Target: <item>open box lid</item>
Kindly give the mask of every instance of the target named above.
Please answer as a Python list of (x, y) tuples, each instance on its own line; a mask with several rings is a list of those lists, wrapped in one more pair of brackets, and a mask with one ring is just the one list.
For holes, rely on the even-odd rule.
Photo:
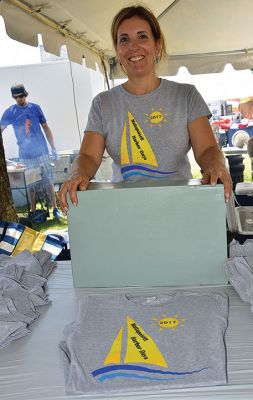
[(233, 194), (226, 206), (226, 214), (228, 229), (231, 233), (237, 232), (242, 235), (253, 236), (253, 206), (241, 206), (235, 207), (235, 198)]
[(246, 206), (244, 207), (239, 207), (235, 208), (236, 218), (238, 226), (238, 233), (239, 233), (243, 235), (252, 236), (253, 234), (253, 206)]

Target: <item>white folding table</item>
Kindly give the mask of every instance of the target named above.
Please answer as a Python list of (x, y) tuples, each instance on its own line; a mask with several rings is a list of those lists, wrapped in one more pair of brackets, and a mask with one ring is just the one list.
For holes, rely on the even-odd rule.
[[(39, 309), (41, 316), (31, 327), (32, 331), (30, 335), (11, 343), (9, 346), (0, 350), (0, 400), (61, 400), (100, 399), (105, 397), (97, 396), (65, 396), (64, 374), (58, 344), (64, 338), (62, 333), (64, 326), (74, 320), (77, 312), (78, 300), (83, 294), (113, 291), (122, 291), (122, 289), (73, 289), (71, 266), (69, 261), (58, 262), (58, 264), (48, 281), (50, 299), (52, 303)], [(157, 392), (128, 394), (124, 397), (131, 399), (173, 399), (198, 400), (202, 399), (231, 400), (253, 399), (253, 316), (248, 305), (242, 302), (230, 285), (214, 287), (204, 287), (194, 288), (194, 290), (208, 290), (212, 289), (225, 291), (229, 296), (229, 321), (226, 336), (228, 384), (221, 386), (166, 390)], [(160, 291), (165, 292), (173, 289), (166, 287), (149, 289), (147, 293)], [(122, 395), (110, 396), (106, 398), (123, 399)], [(136, 291), (136, 288), (128, 288), (123, 291)], [(137, 289), (142, 293), (147, 291), (147, 289)]]

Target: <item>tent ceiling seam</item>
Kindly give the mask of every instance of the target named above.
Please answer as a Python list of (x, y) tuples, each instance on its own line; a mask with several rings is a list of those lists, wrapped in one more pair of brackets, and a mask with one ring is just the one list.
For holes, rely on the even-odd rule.
[(26, 2), (18, 0), (7, 0), (12, 4), (17, 7), (24, 12), (29, 14), (44, 24), (48, 26), (56, 31), (60, 33), (65, 37), (67, 37), (72, 40), (85, 47), (98, 55), (103, 58), (105, 55), (105, 50), (101, 50), (96, 47), (97, 41), (93, 41), (87, 42), (81, 38), (86, 32), (80, 32), (74, 33), (65, 27), (72, 21), (70, 20), (62, 22), (62, 25), (51, 19), (42, 14), (41, 11), (44, 8), (48, 8), (48, 3), (46, 3), (33, 7)]
[(248, 48), (250, 49), (244, 49), (229, 51), (218, 52), (202, 53), (190, 53), (178, 55), (177, 54), (173, 55), (168, 55), (168, 59), (172, 58), (176, 58), (178, 59), (187, 57), (198, 58), (208, 57), (221, 56), (235, 55), (242, 54), (249, 55), (249, 53), (253, 53), (253, 48)]
[(171, 9), (175, 7), (179, 1), (182, 1), (180, 0), (175, 0), (160, 14), (159, 15), (157, 18), (159, 20), (170, 11), (171, 11)]

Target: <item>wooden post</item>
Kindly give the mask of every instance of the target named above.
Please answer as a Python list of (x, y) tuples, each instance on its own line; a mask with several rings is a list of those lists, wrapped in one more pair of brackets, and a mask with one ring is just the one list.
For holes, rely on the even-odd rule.
[(16, 210), (13, 201), (10, 186), (6, 165), (4, 148), (3, 144), (2, 135), (0, 131), (0, 221), (7, 221), (18, 222), (18, 218)]

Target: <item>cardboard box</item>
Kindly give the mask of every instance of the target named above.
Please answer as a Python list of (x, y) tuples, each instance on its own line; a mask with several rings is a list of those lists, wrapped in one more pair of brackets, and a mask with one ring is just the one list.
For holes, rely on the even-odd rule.
[(177, 285), (222, 284), (226, 283), (223, 268), (223, 264), (227, 256), (226, 227), (226, 217), (223, 185), (214, 186), (202, 185), (198, 181), (172, 182), (164, 181), (157, 182), (112, 184), (108, 183), (91, 183), (87, 191), (78, 193), (78, 207), (74, 207), (69, 201), (68, 219), (71, 259), (74, 283), (75, 287), (171, 286)]

